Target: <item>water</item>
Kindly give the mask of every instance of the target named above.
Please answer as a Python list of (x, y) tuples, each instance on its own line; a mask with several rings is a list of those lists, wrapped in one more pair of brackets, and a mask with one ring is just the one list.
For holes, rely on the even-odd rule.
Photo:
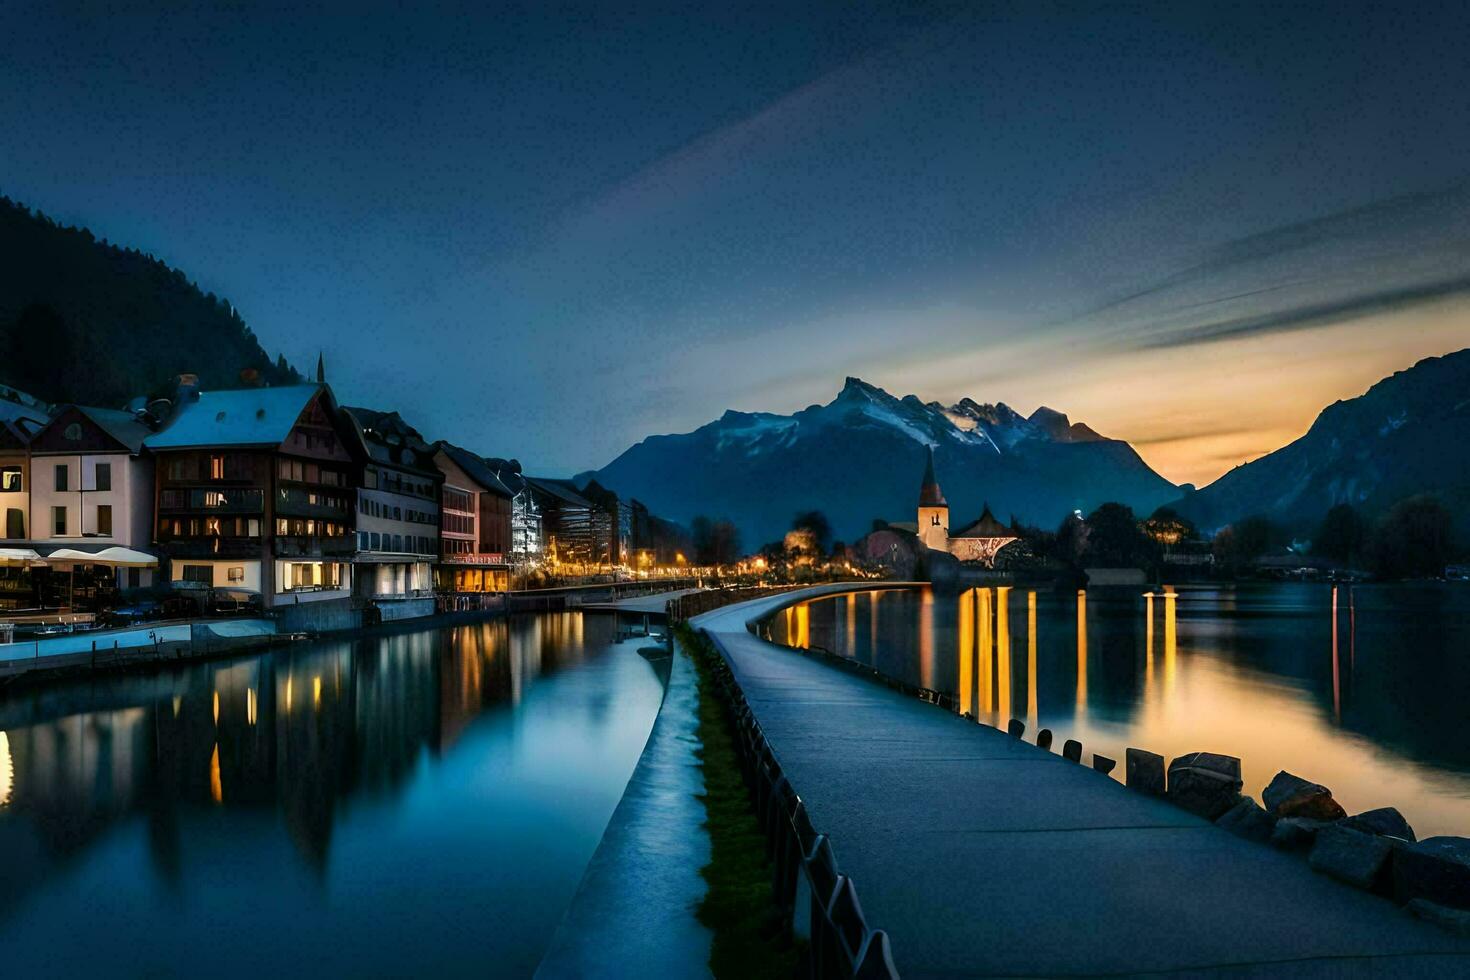
[(1172, 757), (1197, 749), (1241, 756), (1247, 792), (1256, 795), (1280, 768), (1328, 785), (1349, 812), (1396, 805), (1421, 835), (1470, 835), (1470, 738), (1464, 725), (1470, 700), (1470, 586), (1455, 584), (1338, 587), (1310, 582), (1180, 589), (1176, 598), (1147, 598), (1133, 590), (1067, 595), (996, 588), (954, 593), (890, 591), (817, 600), (777, 614), (770, 624), (772, 639), (797, 646), (815, 646), (859, 659), (894, 677), (957, 696), (964, 709), (1001, 728), (1012, 717), (1026, 720), (1028, 739), (1042, 726), (1056, 732), (1056, 749), (1067, 738), (1119, 762), (1130, 745)]
[(197, 664), (169, 673), (107, 678), (0, 698), (0, 967), (7, 976), (182, 975), (526, 976), (533, 971), (567, 906), (642, 750), (662, 696), (662, 682), (632, 644), (612, 645), (612, 618), (567, 613), (343, 642), (320, 642), (237, 660)]

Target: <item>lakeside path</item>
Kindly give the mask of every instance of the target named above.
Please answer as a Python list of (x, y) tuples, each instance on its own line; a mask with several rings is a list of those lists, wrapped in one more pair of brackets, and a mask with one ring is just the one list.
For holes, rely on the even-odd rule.
[(684, 589), (630, 598), (585, 604), (579, 608), (585, 612), (615, 612), (629, 614), (650, 614), (665, 615), (668, 601), (682, 596), (704, 591), (704, 589)]
[(745, 624), (794, 601), (851, 590), (838, 584), (749, 601), (695, 617), (691, 624), (706, 631), (725, 655), (788, 778), (807, 806), (816, 830), (830, 835), (840, 870), (853, 879), (869, 925), (889, 932), (898, 971), (905, 977), (1175, 975), (1333, 977), (1470, 975), (1470, 942), (1422, 922), (1388, 902), (1311, 872), (1303, 858), (1241, 839), (1163, 801), (1129, 791), (1119, 782), (1003, 733), (751, 635)]

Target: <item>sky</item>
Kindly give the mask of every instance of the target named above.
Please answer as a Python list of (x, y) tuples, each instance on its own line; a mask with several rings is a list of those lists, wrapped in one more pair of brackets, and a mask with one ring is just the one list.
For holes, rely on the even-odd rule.
[(786, 412), (834, 398), (847, 374), (924, 400), (1005, 402), (1026, 414), (1044, 403), (1134, 446), (1164, 477), (1201, 484), (1302, 434), (1321, 408), (1423, 358), (1470, 344), (1470, 6), (964, 3), (679, 6), (229, 4), (6, 4), (0, 11), (0, 193), (168, 261), (235, 305), (267, 349), (308, 370), (321, 352), (341, 401), (397, 409), (424, 432), (555, 475), (601, 466), (646, 435), (693, 429), (729, 409)]

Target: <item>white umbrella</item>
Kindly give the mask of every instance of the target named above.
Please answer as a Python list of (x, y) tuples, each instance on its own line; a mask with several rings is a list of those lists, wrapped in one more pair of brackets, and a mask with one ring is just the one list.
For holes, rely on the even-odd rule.
[(155, 556), (123, 547), (114, 546), (102, 550), (92, 557), (93, 563), (119, 567), (157, 567), (159, 561)]
[(93, 563), (97, 557), (93, 554), (67, 548), (57, 549), (46, 557), (47, 563), (54, 565), (69, 565)]
[(36, 551), (27, 549), (20, 549), (0, 548), (0, 566), (18, 566), (23, 567), (44, 566), (46, 563)]
[(75, 566), (79, 564), (101, 565), (112, 567), (156, 567), (159, 561), (156, 557), (130, 549), (114, 546), (102, 550), (96, 553), (89, 553), (67, 548), (59, 549), (47, 556), (47, 561), (52, 564), (68, 565), (71, 570), (68, 593), (68, 606), (73, 605), (74, 579)]

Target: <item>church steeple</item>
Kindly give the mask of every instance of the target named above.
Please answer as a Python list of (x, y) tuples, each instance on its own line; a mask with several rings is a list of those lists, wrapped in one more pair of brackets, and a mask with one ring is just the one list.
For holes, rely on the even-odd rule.
[(935, 475), (933, 451), (932, 447), (926, 447), (926, 465), (920, 492), (919, 503), (920, 507), (947, 507), (947, 503), (942, 494)]
[(323, 352), (319, 350), (319, 355), (316, 373), (316, 379), (317, 383), (325, 383), (324, 370), (324, 356)]
[(948, 551), (949, 508), (936, 480), (932, 447), (927, 450), (925, 471), (921, 487), (917, 512), (917, 532), (921, 542), (928, 548), (941, 551)]

